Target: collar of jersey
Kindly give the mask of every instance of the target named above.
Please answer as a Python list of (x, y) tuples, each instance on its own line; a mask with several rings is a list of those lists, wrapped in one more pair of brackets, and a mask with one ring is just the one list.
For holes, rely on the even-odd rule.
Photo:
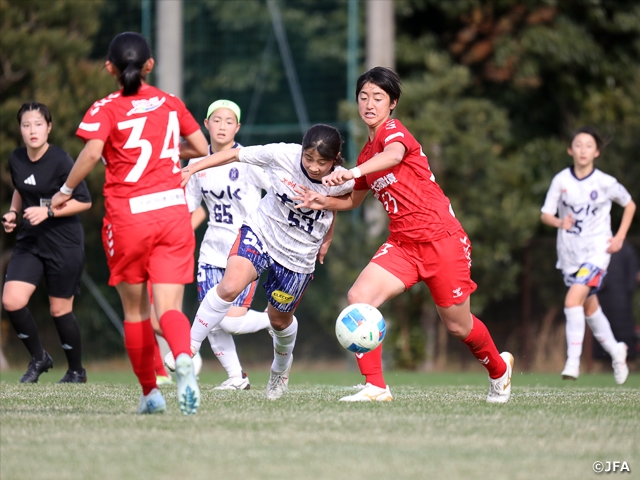
[[(213, 155), (211, 144), (210, 143), (208, 147), (209, 155)], [(241, 145), (237, 142), (234, 142), (234, 146), (233, 144), (232, 148), (237, 148)]]
[(576, 176), (574, 166), (571, 166), (569, 167), (571, 175), (576, 179), (576, 180), (581, 181), (585, 180), (595, 173), (596, 169), (595, 167), (590, 174), (582, 178), (581, 179)]

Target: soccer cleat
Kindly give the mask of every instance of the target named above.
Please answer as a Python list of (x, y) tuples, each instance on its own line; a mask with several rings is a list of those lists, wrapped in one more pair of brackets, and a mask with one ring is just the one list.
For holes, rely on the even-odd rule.
[(87, 378), (86, 371), (83, 367), (80, 371), (67, 370), (67, 371), (60, 381), (58, 382), (59, 384), (70, 383), (87, 383)]
[(575, 380), (579, 377), (580, 369), (579, 363), (571, 362), (568, 359), (561, 374), (563, 380)]
[(293, 356), (291, 356), (289, 364), (284, 372), (278, 373), (271, 370), (270, 378), (266, 390), (266, 398), (270, 400), (276, 400), (282, 397), (288, 390), (289, 377), (293, 359)]
[(32, 358), (28, 366), (26, 373), (20, 378), (20, 383), (37, 383), (39, 377), (43, 372), (47, 372), (51, 368), (53, 368), (53, 361), (50, 355), (44, 350), (41, 360), (37, 360), (34, 358)]
[[(388, 402), (394, 400), (387, 385), (386, 388), (378, 387), (367, 382), (363, 387), (359, 389), (357, 393), (349, 396), (342, 397), (339, 401), (344, 402)], [(355, 388), (359, 388), (361, 386), (356, 384)]]
[(163, 376), (165, 375), (157, 375), (156, 378), (156, 383), (158, 386), (172, 384), (173, 380), (171, 376), (169, 375)]
[(618, 353), (612, 357), (612, 365), (614, 372), (614, 378), (617, 384), (621, 385), (625, 383), (628, 377), (629, 373), (629, 369), (626, 362), (628, 347), (624, 342), (617, 342)]
[(193, 362), (191, 358), (188, 354), (184, 353), (179, 355), (176, 361), (176, 369), (175, 369), (177, 384), (177, 393), (180, 409), (184, 415), (188, 415), (195, 414), (200, 404), (200, 390), (195, 375)]
[(226, 380), (220, 385), (213, 388), (213, 390), (248, 390), (251, 388), (250, 383), (248, 377), (246, 373), (242, 372), (242, 377), (231, 377)]
[(507, 368), (503, 376), (496, 379), (489, 378), (490, 382), (490, 387), (486, 402), (490, 403), (505, 403), (509, 400), (511, 392), (511, 381), (513, 369), (514, 359), (511, 353), (507, 352), (503, 352), (499, 355), (505, 361)]
[(139, 414), (149, 414), (164, 413), (166, 410), (166, 402), (160, 391), (155, 387), (149, 394), (145, 395), (141, 395), (140, 399), (140, 403), (137, 412)]

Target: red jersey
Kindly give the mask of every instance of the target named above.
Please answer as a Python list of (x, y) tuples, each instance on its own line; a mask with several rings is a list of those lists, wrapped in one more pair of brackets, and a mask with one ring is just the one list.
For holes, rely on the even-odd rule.
[(374, 195), (383, 205), (390, 219), (389, 230), (393, 239), (406, 242), (431, 242), (452, 235), (462, 227), (456, 218), (449, 200), (436, 182), (429, 166), (428, 160), (419, 143), (397, 119), (390, 119), (378, 129), (373, 141), (367, 141), (358, 158), (357, 165), (361, 165), (383, 151), (386, 146), (394, 142), (401, 142), (406, 149), (405, 155), (400, 163), (393, 168), (366, 175), (356, 179), (354, 189), (359, 190), (371, 189)]
[(181, 100), (150, 85), (143, 85), (135, 95), (125, 97), (118, 91), (94, 103), (86, 113), (76, 132), (77, 136), (86, 141), (96, 139), (104, 141), (103, 160), (106, 165), (106, 176), (104, 190), (106, 216), (112, 224), (122, 226), (153, 223), (177, 215), (188, 215), (184, 192), (180, 185), (181, 178), (179, 156), (180, 135), (184, 137), (192, 134), (199, 129), (199, 125)]

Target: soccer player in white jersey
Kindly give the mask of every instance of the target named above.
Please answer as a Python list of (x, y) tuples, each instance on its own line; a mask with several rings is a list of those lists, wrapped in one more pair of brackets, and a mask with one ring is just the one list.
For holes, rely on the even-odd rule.
[[(222, 280), (227, 264), (227, 258), (245, 217), (256, 208), (264, 191), (269, 190), (269, 177), (261, 167), (243, 163), (233, 163), (202, 171), (191, 177), (186, 187), (186, 196), (189, 210), (195, 214), (204, 199), (209, 213), (208, 225), (200, 248), (197, 279), (198, 299), (201, 303), (208, 291)], [(252, 333), (268, 328), (270, 323), (266, 312), (249, 309), (257, 287), (257, 279), (242, 291), (234, 301), (225, 318), (209, 333), (208, 337), (212, 350), (228, 374), (228, 379), (214, 389), (221, 390), (246, 390), (250, 388), (249, 379), (243, 370), (237, 354), (232, 334)], [(222, 99), (214, 102), (209, 106), (204, 124), (210, 135), (209, 155), (241, 146), (234, 139), (240, 128), (241, 111), (237, 103)], [(190, 160), (190, 164), (199, 161), (201, 157)]]
[(353, 180), (336, 187), (322, 186), (321, 178), (334, 170), (342, 168), (341, 146), (342, 139), (337, 129), (327, 125), (314, 125), (305, 134), (301, 145), (284, 143), (229, 149), (213, 154), (183, 169), (183, 186), (194, 173), (210, 167), (224, 165), (237, 161), (260, 166), (268, 173), (271, 186), (266, 196), (262, 198), (257, 208), (245, 219), (229, 255), (224, 276), (215, 287), (210, 289), (201, 304), (191, 330), (191, 346), (196, 352), (204, 339), (225, 317), (236, 297), (265, 271), (269, 273), (264, 287), (268, 297), (268, 314), (273, 334), (274, 358), (266, 394), (268, 399), (275, 400), (281, 397), (287, 390), (298, 323), (294, 316), (295, 310), (313, 276), (316, 258), (321, 262), (328, 248), (332, 236), (334, 213), (326, 210), (296, 209), (296, 202), (292, 199), (298, 186), (312, 187), (326, 195), (337, 196), (349, 193), (353, 188)]
[[(613, 177), (595, 168), (594, 163), (602, 148), (602, 139), (593, 127), (582, 127), (573, 134), (568, 152), (573, 158), (574, 165), (563, 170), (554, 177), (542, 208), (541, 222), (558, 229), (557, 242), (558, 259), (556, 267), (562, 271), (565, 283), (569, 289), (565, 299), (564, 311), (566, 316), (567, 360), (561, 375), (563, 379), (577, 379), (580, 371), (580, 359), (585, 331), (585, 318), (596, 338), (611, 357), (615, 382), (622, 385), (626, 380), (629, 372), (626, 362), (627, 344), (615, 340), (608, 320), (601, 309), (596, 295), (606, 274), (611, 254), (621, 249), (637, 207), (627, 190)], [(617, 234), (612, 236), (610, 212), (613, 201), (625, 208)]]

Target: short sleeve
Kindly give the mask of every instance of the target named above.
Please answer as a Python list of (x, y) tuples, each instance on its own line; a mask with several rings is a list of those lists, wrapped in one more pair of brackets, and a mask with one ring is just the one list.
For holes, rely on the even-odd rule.
[(268, 174), (261, 167), (250, 165), (248, 168), (249, 179), (251, 184), (256, 186), (260, 188), (265, 191), (269, 191), (271, 184)]
[(272, 165), (274, 162), (276, 151), (279, 144), (270, 144), (266, 145), (260, 145), (240, 148), (239, 159), (241, 162), (259, 166), (265, 166)]
[(632, 200), (631, 196), (624, 186), (616, 180), (608, 187), (607, 191), (607, 195), (609, 199), (618, 204), (624, 207)]
[(561, 187), (560, 182), (557, 175), (552, 181), (551, 185), (547, 193), (541, 212), (553, 215), (556, 215), (558, 211), (558, 207), (561, 196)]
[(103, 108), (109, 101), (116, 98), (121, 94), (117, 93), (109, 96), (95, 103), (88, 109), (76, 131), (76, 136), (82, 139), (86, 142), (90, 140), (97, 139), (106, 142), (110, 134), (113, 122), (108, 108)]

